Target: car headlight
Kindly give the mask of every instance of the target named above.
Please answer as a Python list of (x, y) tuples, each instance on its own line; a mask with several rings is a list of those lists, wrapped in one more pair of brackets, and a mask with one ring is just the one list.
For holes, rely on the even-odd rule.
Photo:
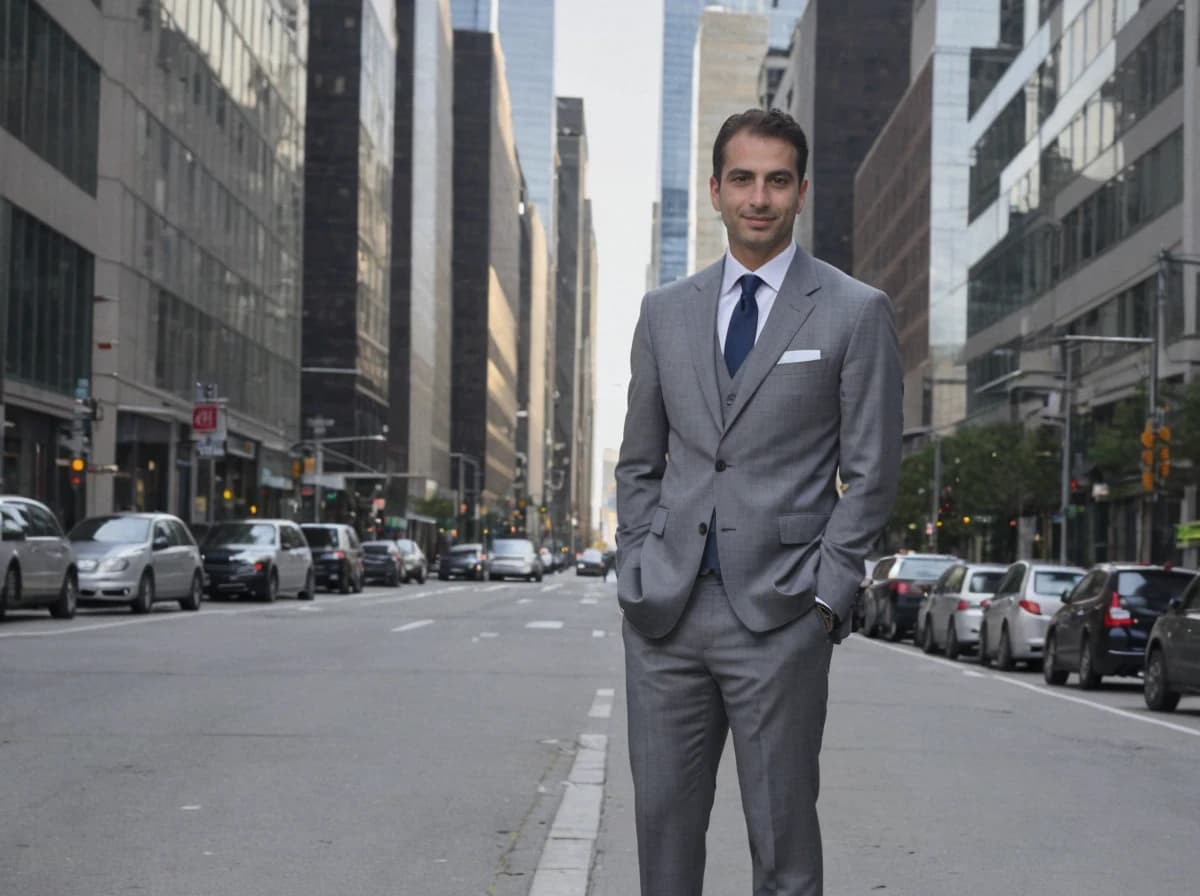
[(98, 565), (98, 560), (93, 559), (78, 560), (77, 567), (80, 572), (91, 572), (95, 571)]
[(129, 567), (129, 559), (125, 557), (112, 557), (106, 559), (100, 563), (100, 570), (106, 572), (116, 572), (123, 571)]

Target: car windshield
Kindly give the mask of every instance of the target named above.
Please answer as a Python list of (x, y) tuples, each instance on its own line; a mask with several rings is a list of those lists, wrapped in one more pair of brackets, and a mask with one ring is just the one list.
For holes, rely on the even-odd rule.
[(494, 541), (493, 551), (496, 555), (503, 556), (524, 556), (533, 552), (533, 548), (530, 541), (518, 539), (508, 539)]
[(302, 530), (310, 547), (317, 548), (336, 547), (338, 543), (337, 530), (331, 527), (302, 527)]
[(415, 543), (409, 540), (400, 540), (395, 543), (401, 554), (407, 555), (415, 552)]
[(239, 545), (274, 546), (276, 542), (276, 532), (275, 527), (269, 524), (239, 523), (225, 523), (218, 525), (211, 529), (206, 540), (206, 545)]
[(898, 565), (897, 574), (892, 578), (900, 578), (914, 580), (935, 580), (947, 569), (957, 561), (953, 558), (932, 558), (910, 559), (906, 558)]
[(477, 553), (479, 547), (473, 546), (455, 546), (450, 549), (450, 554), (457, 556), (473, 555)]
[(1130, 609), (1144, 609), (1163, 612), (1168, 608), (1171, 600), (1181, 595), (1193, 578), (1193, 575), (1185, 572), (1173, 572), (1157, 571), (1128, 571), (1120, 572), (1117, 577), (1117, 591), (1120, 595), (1124, 606)]
[(583, 552), (581, 559), (586, 562), (593, 563), (598, 563), (602, 561), (602, 555), (598, 550), (592, 549), (588, 549)]
[(146, 541), (149, 531), (150, 521), (143, 518), (111, 516), (86, 519), (75, 526), (70, 532), (69, 539), (74, 542), (95, 542), (113, 544), (141, 543)]
[(363, 549), (365, 553), (370, 554), (385, 555), (389, 553), (391, 547), (388, 543), (382, 542), (368, 542), (363, 545)]
[(1034, 576), (1033, 591), (1039, 595), (1049, 597), (1060, 597), (1063, 591), (1072, 589), (1084, 575), (1080, 572), (1062, 571), (1037, 571)]
[(998, 571), (980, 572), (973, 573), (970, 578), (968, 591), (971, 593), (995, 593), (997, 587), (1004, 574), (1003, 570)]

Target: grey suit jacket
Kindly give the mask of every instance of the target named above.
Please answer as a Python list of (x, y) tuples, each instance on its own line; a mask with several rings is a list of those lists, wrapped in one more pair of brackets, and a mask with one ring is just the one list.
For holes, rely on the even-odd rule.
[[(778, 627), (809, 611), (818, 595), (842, 621), (834, 640), (849, 634), (853, 602), (863, 574), (863, 560), (891, 514), (897, 488), (902, 433), (902, 377), (891, 303), (885, 294), (798, 250), (757, 343), (745, 362), (736, 399), (723, 408), (714, 362), (717, 306), (724, 262), (644, 296), (633, 341), (627, 415), (617, 472), (618, 597), (626, 619), (648, 638), (665, 637), (679, 620), (698, 574), (707, 528), (715, 510), (722, 575), (733, 610), (749, 629), (762, 632)], [(838, 471), (847, 490), (840, 498), (835, 484)]]

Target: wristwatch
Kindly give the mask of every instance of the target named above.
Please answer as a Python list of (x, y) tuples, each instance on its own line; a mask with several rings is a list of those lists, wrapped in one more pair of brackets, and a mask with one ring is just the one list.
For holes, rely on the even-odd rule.
[(836, 616), (830, 608), (821, 603), (816, 603), (814, 608), (820, 615), (827, 632), (831, 634), (834, 630), (837, 623)]

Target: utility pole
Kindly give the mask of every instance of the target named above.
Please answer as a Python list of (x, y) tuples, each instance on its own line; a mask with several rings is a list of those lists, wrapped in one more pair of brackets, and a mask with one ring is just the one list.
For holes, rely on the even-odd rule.
[(932, 435), (934, 450), (931, 507), (930, 553), (938, 553), (938, 524), (940, 513), (940, 506), (942, 471), (942, 441), (939, 435), (935, 430)]

